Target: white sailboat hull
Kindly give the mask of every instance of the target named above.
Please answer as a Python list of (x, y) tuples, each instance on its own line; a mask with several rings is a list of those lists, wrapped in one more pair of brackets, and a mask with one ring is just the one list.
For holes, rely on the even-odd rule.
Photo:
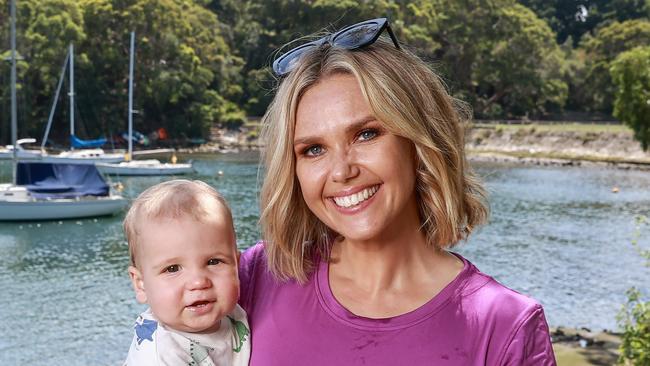
[(0, 221), (19, 221), (68, 219), (112, 215), (122, 211), (127, 206), (127, 201), (123, 196), (113, 195), (106, 197), (84, 197), (76, 199), (55, 199), (47, 200), (35, 199), (29, 196), (24, 187), (2, 184), (0, 188)]
[(124, 154), (114, 153), (106, 153), (101, 149), (82, 149), (78, 150), (66, 151), (56, 155), (43, 155), (39, 160), (39, 162), (48, 163), (71, 163), (82, 164), (109, 163), (116, 163), (124, 160)]
[[(41, 151), (37, 150), (18, 150), (16, 154), (18, 160), (39, 160), (43, 157)], [(5, 148), (0, 148), (0, 160), (9, 160), (13, 159), (13, 150)]]
[(100, 172), (106, 175), (135, 176), (148, 176), (171, 175), (181, 175), (193, 173), (194, 171), (192, 164), (178, 164), (162, 163), (157, 160), (134, 160), (132, 161), (112, 164), (106, 163), (97, 163), (96, 166)]

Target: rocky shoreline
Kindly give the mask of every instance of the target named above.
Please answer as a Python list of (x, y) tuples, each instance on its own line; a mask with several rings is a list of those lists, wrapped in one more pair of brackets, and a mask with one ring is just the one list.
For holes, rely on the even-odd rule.
[(498, 125), (483, 124), (469, 129), (466, 135), (466, 146), (470, 159), (480, 161), (509, 162), (516, 162), (524, 164), (568, 166), (594, 166), (613, 167), (623, 169), (633, 169), (650, 170), (650, 152), (644, 152), (638, 142), (634, 140), (632, 132), (621, 128), (608, 130), (599, 125), (579, 125), (574, 128), (547, 128), (537, 125), (505, 127)]

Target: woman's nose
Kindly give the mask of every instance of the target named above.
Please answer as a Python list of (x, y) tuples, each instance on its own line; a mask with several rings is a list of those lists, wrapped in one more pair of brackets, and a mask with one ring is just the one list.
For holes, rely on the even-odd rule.
[(353, 152), (348, 150), (342, 150), (337, 153), (331, 155), (331, 159), (332, 169), (331, 174), (333, 182), (341, 183), (346, 182), (358, 176), (360, 170), (358, 165), (356, 163)]

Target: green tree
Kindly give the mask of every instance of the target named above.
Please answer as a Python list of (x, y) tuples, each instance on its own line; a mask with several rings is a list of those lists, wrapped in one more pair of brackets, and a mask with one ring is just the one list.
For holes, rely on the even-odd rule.
[[(77, 43), (85, 38), (83, 19), (77, 2), (73, 0), (25, 0), (17, 2), (17, 49), (21, 59), (18, 64), (19, 114), (19, 137), (39, 137), (43, 133), (54, 91), (67, 50), (67, 45), (71, 42)], [(8, 120), (9, 87), (9, 65), (5, 64), (1, 69), (2, 75), (1, 93), (3, 109), (2, 110), (3, 122)], [(2, 26), (0, 33), (3, 39), (8, 39), (8, 5), (2, 9), (2, 20), (7, 19), (7, 22), (0, 22)], [(61, 118), (67, 116), (67, 111), (60, 113)], [(7, 127), (0, 130), (8, 132), (8, 124), (3, 123)], [(7, 57), (10, 51), (5, 51), (2, 56)]]
[(575, 48), (583, 35), (591, 33), (602, 23), (616, 21), (622, 22), (627, 20), (638, 19), (649, 16), (650, 6), (648, 0), (581, 0), (577, 1), (555, 0), (520, 0), (522, 4), (532, 9), (538, 16), (546, 21), (557, 34), (557, 41), (561, 44), (570, 39)]
[(562, 80), (563, 64), (563, 54), (555, 42), (555, 36), (551, 29), (528, 8), (509, 0), (474, 0), (459, 2), (450, 0), (422, 1), (411, 2), (407, 7), (409, 11), (404, 20), (404, 34), (406, 41), (414, 45), (428, 59), (440, 60), (441, 70), (447, 77), (455, 95), (471, 103), (478, 117), (541, 115), (550, 109), (563, 107), (567, 92), (566, 83)]
[(585, 38), (582, 46), (587, 57), (586, 72), (585, 78), (579, 83), (578, 88), (584, 90), (585, 100), (578, 101), (578, 103), (587, 106), (590, 110), (606, 112), (608, 113), (612, 111), (615, 89), (609, 71), (612, 61), (621, 53), (639, 46), (646, 46), (650, 44), (650, 21), (641, 19), (622, 22), (614, 22), (597, 30), (596, 34)]
[(172, 137), (207, 137), (213, 123), (240, 124), (244, 122), (245, 115), (234, 102), (242, 93), (240, 72), (243, 60), (233, 55), (222, 33), (224, 26), (213, 12), (191, 0), (144, 0), (122, 1), (100, 0), (82, 0), (80, 4), (84, 12), (88, 36), (82, 46), (92, 63), (86, 65), (84, 85), (86, 103), (93, 106), (93, 119), (102, 122), (117, 131), (125, 131), (127, 116), (127, 88), (129, 31), (134, 30), (136, 34), (135, 106), (141, 112), (136, 119), (136, 128), (146, 132), (162, 127), (167, 129)]
[(612, 63), (610, 70), (612, 80), (617, 89), (615, 94), (614, 111), (614, 116), (622, 121), (633, 129), (635, 138), (641, 143), (643, 149), (647, 150), (650, 143), (650, 46), (638, 47), (620, 54)]

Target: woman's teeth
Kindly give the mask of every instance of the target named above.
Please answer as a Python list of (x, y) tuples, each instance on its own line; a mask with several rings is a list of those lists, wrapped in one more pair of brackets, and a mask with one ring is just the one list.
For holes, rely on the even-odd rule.
[(334, 197), (333, 199), (336, 205), (347, 208), (357, 205), (373, 196), (378, 190), (379, 186), (377, 185), (347, 196), (341, 197)]

